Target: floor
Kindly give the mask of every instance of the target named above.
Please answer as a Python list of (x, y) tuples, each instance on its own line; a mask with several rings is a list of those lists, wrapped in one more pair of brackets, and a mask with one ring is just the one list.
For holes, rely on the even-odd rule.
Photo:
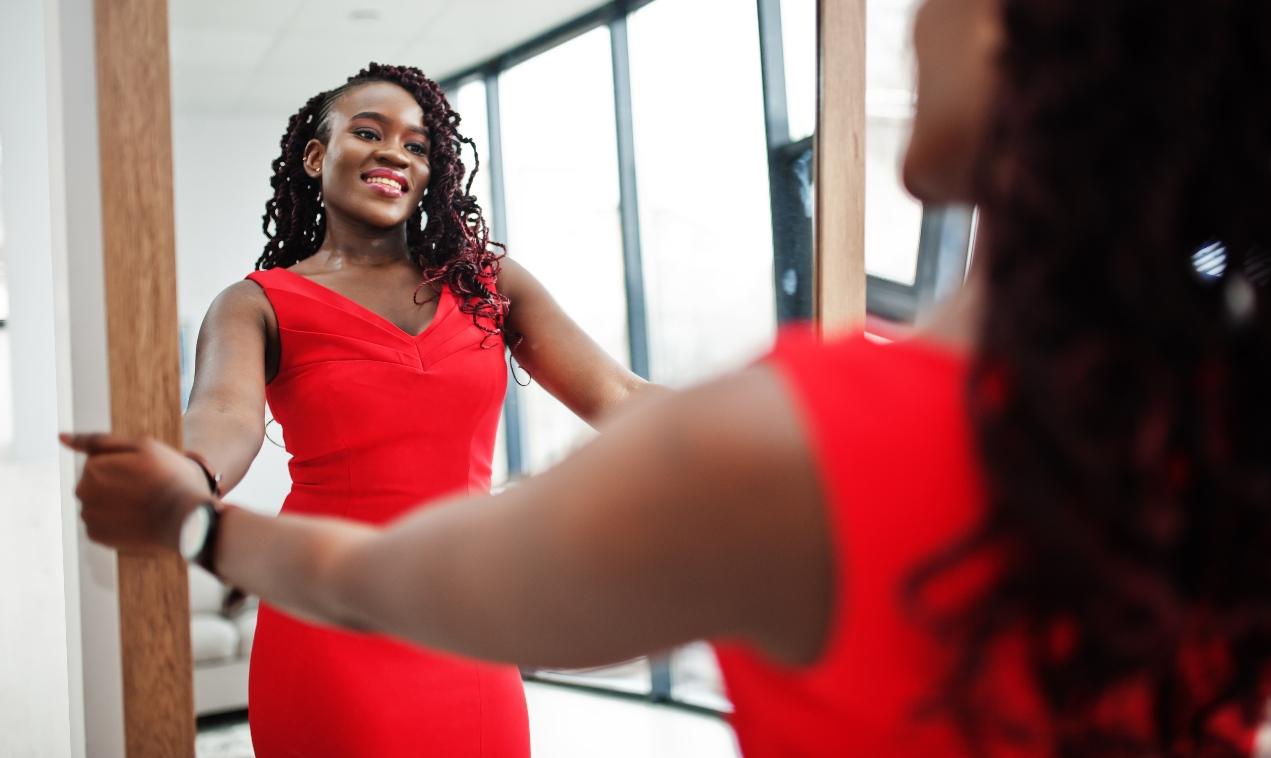
[[(675, 708), (580, 691), (548, 684), (528, 682), (526, 688), (531, 724), (532, 751), (535, 758), (733, 758), (739, 755), (731, 731), (721, 719)], [(197, 758), (253, 758), (247, 726), (244, 721), (222, 721), (200, 731), (196, 748)]]

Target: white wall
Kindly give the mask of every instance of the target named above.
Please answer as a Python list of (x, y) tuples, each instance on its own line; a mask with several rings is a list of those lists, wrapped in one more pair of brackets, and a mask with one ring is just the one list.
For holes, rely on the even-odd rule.
[[(195, 341), (204, 313), (217, 294), (252, 271), (265, 241), (261, 226), (265, 203), (271, 194), (269, 179), (289, 113), (285, 111), (274, 114), (229, 116), (179, 113), (173, 117), (175, 214), (177, 253), (178, 305), (183, 347), (183, 390), (188, 393)], [(236, 503), (266, 512), (276, 512), (290, 487), (285, 452), (266, 439), (255, 464), (230, 498)], [(281, 443), (280, 426), (271, 423), (266, 434)]]
[(0, 756), (71, 756), (71, 717), (58, 460), (55, 439), (58, 423), (55, 374), (53, 269), (50, 248), (50, 211), (46, 85), (44, 75), (44, 8), (39, 0), (0, 3), (0, 144), (4, 149), (0, 172), (0, 207), (6, 226), (1, 252), (7, 273), (8, 326), (0, 335), (0, 407), (0, 439), (12, 442), (0, 450), (0, 652)]
[(32, 461), (52, 458), (55, 453), (55, 427), (49, 424), (56, 416), (55, 383), (48, 381), (54, 367), (53, 328), (53, 283), (50, 257), (48, 142), (45, 114), (48, 108), (43, 75), (44, 39), (43, 9), (39, 0), (19, 0), (0, 4), (0, 136), (3, 143), (3, 209), (7, 239), (0, 249), (11, 285), (9, 289), (9, 330), (12, 354), (22, 358), (12, 371), (12, 455), (19, 460)]

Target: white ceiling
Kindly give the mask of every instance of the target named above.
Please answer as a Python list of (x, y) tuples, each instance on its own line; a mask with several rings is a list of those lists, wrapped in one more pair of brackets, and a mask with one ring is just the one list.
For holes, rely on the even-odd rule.
[(370, 61), (417, 66), (438, 81), (514, 47), (606, 3), (595, 0), (170, 0), (169, 12), (174, 112), (179, 114), (202, 113), (239, 114), (291, 114), (311, 95), (339, 84)]

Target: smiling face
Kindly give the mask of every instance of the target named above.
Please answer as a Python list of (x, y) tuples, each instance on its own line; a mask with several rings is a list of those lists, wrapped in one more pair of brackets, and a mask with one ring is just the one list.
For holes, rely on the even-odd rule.
[(305, 173), (321, 182), (322, 194), (328, 216), (341, 215), (377, 228), (390, 228), (405, 223), (419, 206), (430, 177), (429, 155), (430, 141), (422, 107), (408, 91), (390, 82), (373, 82), (355, 87), (339, 97), (330, 109), (325, 127), (326, 140), (312, 139), (306, 147), (304, 158)]
[(904, 159), (904, 179), (907, 189), (920, 200), (939, 203), (976, 201), (972, 194), (973, 164), (987, 124), (989, 107), (996, 81), (995, 61), (1002, 35), (999, 0), (926, 0), (915, 17), (914, 41), (917, 64), (917, 97), (912, 136)]

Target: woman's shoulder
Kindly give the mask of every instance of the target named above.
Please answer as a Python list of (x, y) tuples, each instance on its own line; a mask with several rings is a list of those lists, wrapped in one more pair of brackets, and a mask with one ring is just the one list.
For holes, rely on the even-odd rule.
[(877, 450), (894, 443), (900, 450), (919, 438), (939, 447), (961, 438), (965, 417), (966, 354), (922, 338), (885, 343), (863, 331), (822, 341), (806, 333), (783, 335), (767, 362), (782, 379), (817, 447), (826, 450), (865, 445)]
[(851, 331), (838, 336), (822, 337), (811, 327), (795, 327), (782, 330), (768, 361), (793, 373), (806, 374), (807, 380), (829, 388), (873, 383), (878, 391), (901, 384), (932, 382), (944, 384), (963, 375), (968, 361), (968, 354), (964, 348), (922, 336), (911, 336), (895, 339), (860, 330)]
[(271, 320), (273, 311), (272, 306), (260, 282), (256, 279), (255, 274), (225, 287), (213, 300), (208, 310), (206, 320), (210, 324), (230, 322), (240, 320), (249, 320), (260, 323), (262, 319)]

